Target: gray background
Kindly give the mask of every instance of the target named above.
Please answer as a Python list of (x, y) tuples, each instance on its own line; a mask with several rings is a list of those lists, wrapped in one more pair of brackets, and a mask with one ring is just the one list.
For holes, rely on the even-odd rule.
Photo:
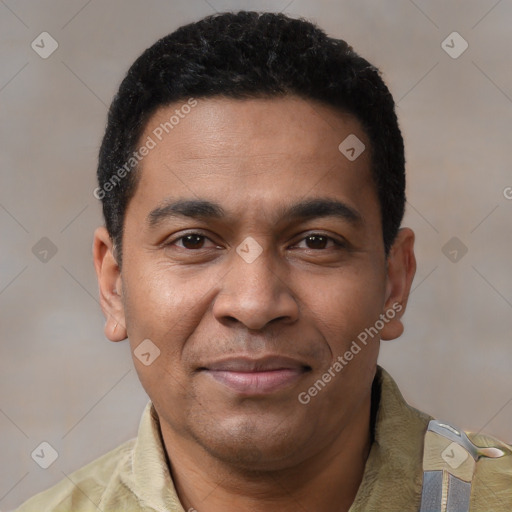
[[(146, 399), (133, 368), (127, 342), (109, 343), (104, 336), (91, 253), (93, 229), (102, 222), (98, 201), (93, 196), (97, 153), (105, 123), (107, 106), (131, 62), (157, 39), (181, 25), (217, 11), (245, 8), (278, 11), (315, 20), (331, 35), (348, 40), (359, 53), (381, 68), (395, 97), (406, 144), (408, 167), (408, 203), (405, 223), (417, 232), (418, 270), (406, 318), (406, 333), (397, 341), (383, 343), (380, 363), (393, 374), (409, 402), (421, 409), (471, 430), (483, 430), (512, 442), (512, 263), (512, 199), (511, 147), (512, 103), (512, 0), (417, 1), (227, 1), (204, 0), (168, 1), (26, 1), (0, 0), (0, 145), (1, 176), (0, 199), (0, 320), (1, 324), (0, 391), (0, 509), (9, 510), (135, 434)], [(34, 462), (30, 453), (44, 440), (58, 451), (59, 458), (45, 471)], [(60, 46), (48, 59), (42, 59), (30, 46), (43, 30), (50, 33)], [(455, 30), (470, 44), (467, 50), (455, 60), (444, 51), (440, 43)], [(45, 263), (31, 251), (42, 237), (50, 239), (58, 251)], [(459, 238), (459, 247), (442, 248), (453, 237)]]

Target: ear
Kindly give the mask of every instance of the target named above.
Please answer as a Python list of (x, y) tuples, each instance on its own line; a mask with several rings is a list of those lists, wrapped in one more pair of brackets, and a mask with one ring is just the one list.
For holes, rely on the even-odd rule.
[(114, 254), (113, 244), (106, 228), (100, 227), (95, 230), (93, 246), (93, 259), (98, 281), (100, 297), (100, 304), (106, 318), (105, 329), (104, 327), (106, 337), (112, 341), (121, 341), (127, 338), (127, 334), (122, 296), (122, 283), (120, 269)]
[(388, 321), (382, 330), (380, 335), (382, 340), (390, 340), (398, 338), (403, 332), (404, 328), (401, 319), (405, 311), (412, 283), (416, 270), (416, 261), (414, 253), (414, 242), (415, 236), (412, 230), (408, 228), (400, 229), (394, 242), (390, 250), (387, 261), (387, 272), (386, 299), (384, 307)]

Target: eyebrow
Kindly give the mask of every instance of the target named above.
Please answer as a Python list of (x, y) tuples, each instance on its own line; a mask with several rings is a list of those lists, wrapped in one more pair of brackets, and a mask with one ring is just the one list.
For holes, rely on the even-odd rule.
[[(309, 220), (314, 218), (335, 217), (355, 225), (361, 224), (363, 220), (362, 215), (352, 207), (340, 201), (330, 198), (312, 198), (301, 201), (290, 206), (281, 207), (276, 214), (279, 219), (287, 219), (301, 221)], [(199, 220), (221, 219), (227, 216), (225, 210), (217, 203), (201, 199), (184, 199), (175, 201), (167, 200), (149, 213), (146, 220), (149, 228), (153, 229), (166, 220), (171, 220), (175, 218), (191, 218)]]

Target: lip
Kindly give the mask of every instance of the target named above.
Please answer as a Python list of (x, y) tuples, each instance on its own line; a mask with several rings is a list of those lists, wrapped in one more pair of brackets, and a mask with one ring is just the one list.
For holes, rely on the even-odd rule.
[(268, 356), (256, 359), (248, 357), (240, 357), (225, 359), (211, 363), (199, 369), (219, 383), (240, 394), (247, 395), (264, 395), (288, 388), (294, 385), (311, 367), (295, 359), (281, 356)]

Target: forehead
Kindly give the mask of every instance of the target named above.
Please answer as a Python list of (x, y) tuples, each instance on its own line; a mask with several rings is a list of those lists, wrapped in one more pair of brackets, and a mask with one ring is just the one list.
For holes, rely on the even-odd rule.
[[(308, 196), (341, 196), (346, 202), (354, 204), (370, 197), (376, 202), (370, 162), (369, 140), (356, 117), (319, 103), (294, 96), (266, 99), (248, 99), (208, 98), (174, 104), (158, 109), (148, 122), (139, 143), (153, 146), (139, 164), (140, 179), (132, 202), (134, 207), (147, 203), (146, 209), (171, 196), (175, 198), (213, 198), (231, 203), (233, 210), (246, 211), (253, 204), (263, 214), (270, 205)], [(355, 137), (365, 149), (355, 160), (351, 160), (338, 148), (348, 137), (351, 141)]]
[(164, 146), (171, 150), (175, 160), (209, 157), (236, 156), (240, 158), (273, 153), (282, 153), (288, 150), (292, 150), (289, 156), (296, 159), (319, 158), (323, 153), (327, 157), (339, 156), (340, 138), (355, 132), (364, 140), (366, 136), (358, 120), (352, 115), (317, 102), (290, 95), (283, 97), (269, 98), (235, 99), (216, 97), (193, 100), (196, 106), (188, 107), (191, 101), (178, 103), (159, 108), (147, 123), (142, 137), (151, 136), (159, 147)]

